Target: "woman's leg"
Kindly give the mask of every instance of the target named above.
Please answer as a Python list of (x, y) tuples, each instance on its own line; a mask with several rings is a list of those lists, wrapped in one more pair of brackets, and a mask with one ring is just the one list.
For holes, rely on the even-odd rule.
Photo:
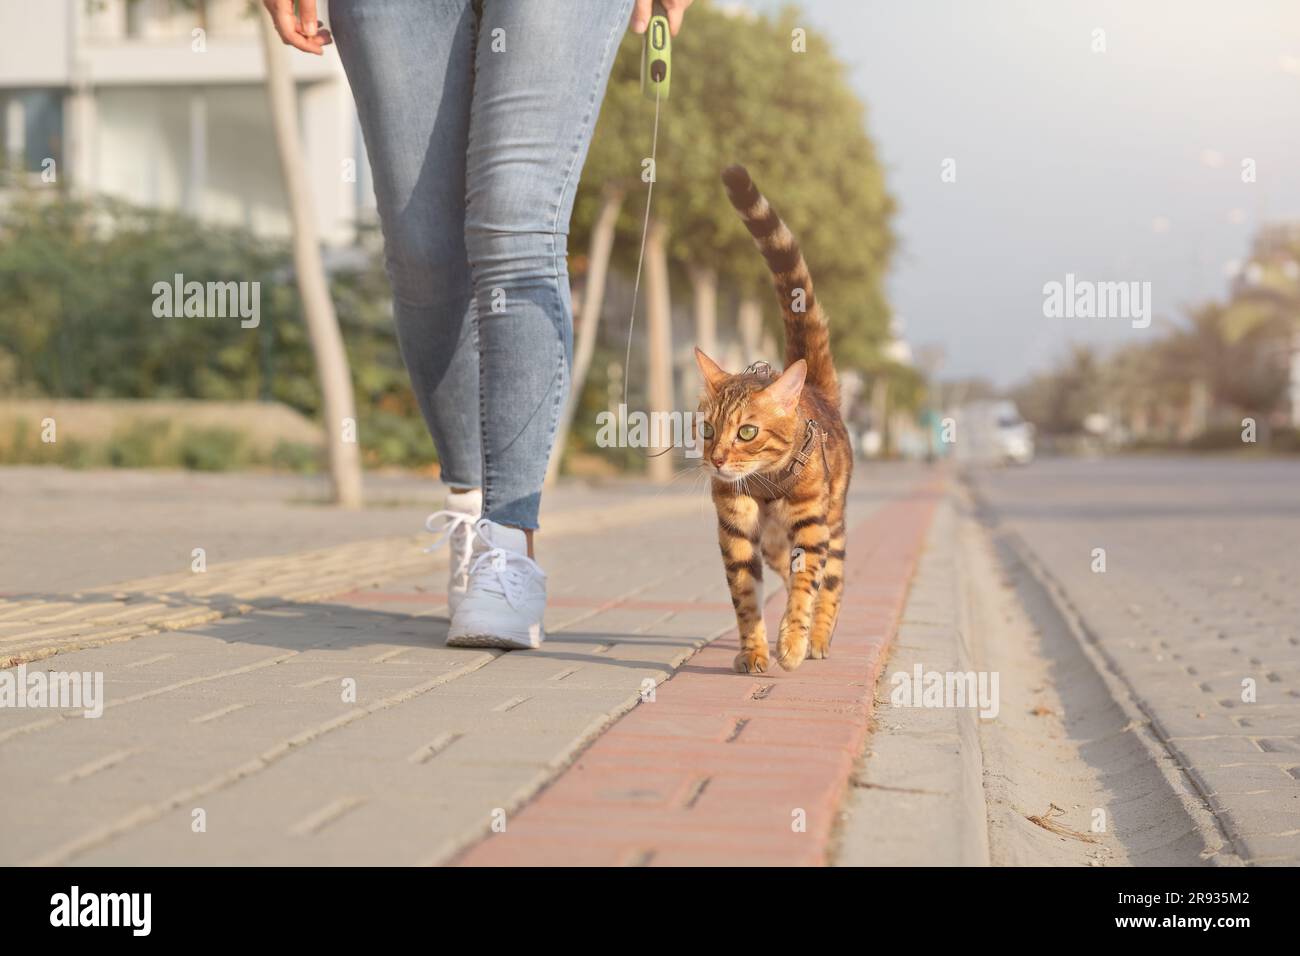
[(355, 98), (370, 163), (385, 242), (385, 263), (392, 287), (398, 342), (421, 410), (438, 451), (444, 483), (472, 489), (481, 483), (478, 352), (474, 335), (472, 286), (465, 246), (466, 152), (469, 132), (476, 25), (471, 0), (346, 0), (330, 4), (330, 26)]
[(575, 192), (615, 52), (628, 23), (632, 0), (484, 0), (478, 39), (468, 148), (466, 242), (473, 279), (479, 347), (479, 395), (485, 518), (522, 529), (537, 529), (540, 493), (558, 421), (567, 394), (572, 348), (572, 320), (566, 259), (568, 230)]

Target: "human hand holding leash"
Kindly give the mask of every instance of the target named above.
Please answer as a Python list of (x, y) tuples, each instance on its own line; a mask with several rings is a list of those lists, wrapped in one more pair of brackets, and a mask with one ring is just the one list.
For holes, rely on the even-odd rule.
[[(680, 29), (686, 9), (690, 6), (693, 0), (659, 0), (666, 13), (669, 22), (670, 34), (675, 38)], [(639, 34), (644, 33), (651, 19), (654, 0), (636, 0), (631, 22), (633, 32)]]

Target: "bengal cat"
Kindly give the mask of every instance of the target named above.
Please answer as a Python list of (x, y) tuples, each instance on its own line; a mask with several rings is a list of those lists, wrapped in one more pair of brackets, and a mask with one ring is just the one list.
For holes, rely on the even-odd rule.
[(738, 625), (741, 651), (734, 661), (737, 672), (765, 672), (769, 663), (769, 648), (762, 612), (762, 559), (784, 580), (789, 595), (777, 642), (777, 661), (786, 671), (796, 669), (806, 657), (827, 658), (841, 602), (845, 551), (845, 502), (852, 469), (851, 446), (839, 412), (839, 387), (829, 346), (829, 333), (797, 241), (741, 166), (731, 166), (722, 173), (728, 195), (770, 267), (784, 315), (786, 368), (779, 376), (761, 362), (738, 374), (728, 374), (697, 347), (695, 355), (706, 386), (700, 404), (704, 460), (712, 475), (712, 496), (718, 515), (719, 541)]

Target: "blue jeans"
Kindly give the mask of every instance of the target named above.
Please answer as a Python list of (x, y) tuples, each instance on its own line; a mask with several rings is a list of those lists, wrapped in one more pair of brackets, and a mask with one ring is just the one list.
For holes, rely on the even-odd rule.
[(332, 0), (329, 23), (354, 96), (373, 174), (400, 349), (449, 486), (484, 488), (484, 516), (503, 524), (536, 529), (542, 482), (569, 386), (572, 351), (572, 316), (567, 269), (567, 236), (575, 192), (615, 53), (630, 16), (631, 0)]

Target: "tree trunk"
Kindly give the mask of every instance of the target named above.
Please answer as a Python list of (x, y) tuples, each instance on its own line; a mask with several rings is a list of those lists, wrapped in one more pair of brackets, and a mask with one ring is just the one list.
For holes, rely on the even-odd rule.
[(888, 430), (887, 426), (888, 404), (888, 379), (882, 374), (877, 374), (872, 384), (870, 400), (870, 411), (872, 422), (872, 429), (877, 433), (879, 441), (878, 457), (883, 458), (888, 457)]
[(1300, 429), (1300, 324), (1292, 331), (1291, 342), (1292, 349), (1289, 364), (1289, 382), (1288, 387), (1290, 403), (1290, 421), (1293, 428)]
[(603, 192), (602, 204), (593, 227), (589, 245), (589, 271), (581, 305), (570, 392), (565, 412), (560, 421), (550, 458), (545, 482), (548, 486), (553, 483), (559, 472), (568, 435), (588, 376), (597, 338), (599, 318), (602, 310), (609, 264), (615, 236), (615, 227), (625, 194), (623, 187), (608, 185)]
[[(654, 423), (654, 412), (672, 412), (673, 384), (671, 324), (671, 305), (666, 244), (667, 228), (653, 219), (648, 228), (645, 255), (648, 371), (647, 410)], [(653, 481), (664, 483), (670, 480), (673, 472), (672, 453), (659, 444), (647, 450), (656, 457), (649, 458), (647, 474)]]
[(743, 356), (743, 350), (741, 345), (733, 340), (725, 349), (723, 360), (719, 360), (719, 365), (725, 370), (733, 374), (743, 371), (746, 366)]
[(353, 509), (362, 504), (362, 481), (353, 392), (348, 362), (323, 266), (311, 196), (311, 183), (301, 144), (297, 116), (297, 94), (282, 44), (274, 31), (269, 15), (258, 15), (265, 58), (268, 96), (282, 176), (291, 214), (295, 273), (322, 394), (323, 419), (334, 503)]
[[(724, 358), (717, 351), (717, 302), (718, 276), (716, 268), (691, 266), (689, 271), (693, 292), (693, 312), (695, 336), (695, 345), (716, 362)], [(683, 383), (682, 409), (694, 407), (697, 394), (703, 386), (703, 381), (697, 378), (698, 386), (694, 387), (691, 377), (685, 375)]]
[(692, 266), (689, 271), (693, 289), (693, 306), (696, 346), (716, 361), (720, 357), (717, 353), (717, 304), (718, 276), (716, 268)]
[[(760, 358), (760, 345), (762, 330), (762, 318), (761, 307), (752, 293), (747, 292), (742, 294), (737, 311), (737, 318), (743, 354), (743, 362), (747, 366)], [(767, 361), (775, 361), (772, 357)]]

